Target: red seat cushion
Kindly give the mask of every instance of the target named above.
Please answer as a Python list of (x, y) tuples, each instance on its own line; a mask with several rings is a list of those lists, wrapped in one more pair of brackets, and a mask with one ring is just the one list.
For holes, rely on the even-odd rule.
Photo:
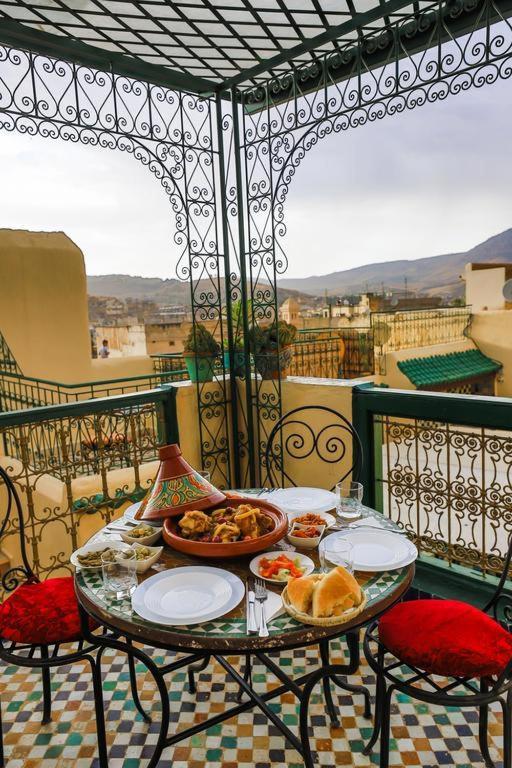
[(398, 659), (428, 672), (447, 676), (468, 677), (484, 677), (501, 673), (512, 657), (512, 636), (495, 621), (484, 613), (470, 605), (459, 601), (431, 599), (411, 601), (398, 604), (382, 617), (379, 623), (379, 639)]
[(40, 583), (30, 582), (22, 585), (0, 605), (0, 636), (5, 639), (25, 644), (46, 644), (78, 640), (81, 636), (78, 607), (72, 577), (50, 578)]

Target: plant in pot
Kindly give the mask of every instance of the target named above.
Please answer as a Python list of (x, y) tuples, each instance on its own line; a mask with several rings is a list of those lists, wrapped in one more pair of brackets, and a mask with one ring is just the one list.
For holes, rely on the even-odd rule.
[[(241, 299), (232, 304), (233, 344), (233, 360), (235, 376), (243, 376), (245, 371), (244, 339), (243, 326), (243, 304)], [(223, 343), (224, 367), (226, 371), (230, 368), (229, 342), (226, 338)], [(252, 303), (249, 299), (247, 303), (247, 312), (250, 317)]]
[(293, 354), (293, 345), (298, 329), (293, 325), (281, 320), (270, 324), (252, 326), (250, 330), (250, 345), (254, 358), (256, 368), (263, 380), (274, 379), (286, 376)]
[(184, 343), (184, 351), (183, 355), (190, 378), (191, 382), (207, 382), (213, 380), (215, 359), (220, 355), (220, 346), (213, 336), (203, 324), (198, 323), (192, 327)]

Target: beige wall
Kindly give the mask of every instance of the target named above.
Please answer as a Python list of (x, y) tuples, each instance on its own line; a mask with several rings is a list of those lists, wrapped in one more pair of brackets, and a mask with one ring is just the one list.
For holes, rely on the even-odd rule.
[(471, 328), (471, 336), (482, 352), (491, 358), (496, 360), (503, 364), (503, 370), (496, 375), (496, 396), (512, 397), (512, 311), (508, 310), (476, 313), (473, 317)]
[(465, 270), (466, 298), (466, 304), (470, 304), (474, 313), (480, 312), (484, 310), (499, 310), (505, 308), (505, 300), (502, 293), (502, 289), (506, 279), (506, 272), (504, 266), (487, 269), (479, 269), (473, 270), (471, 264), (467, 264)]
[(402, 373), (398, 367), (399, 361), (417, 358), (423, 358), (431, 356), (448, 354), (452, 352), (459, 352), (468, 350), (474, 348), (474, 344), (469, 340), (462, 341), (415, 348), (410, 348), (392, 352), (385, 354), (381, 360), (380, 376), (379, 379), (390, 387), (400, 389), (416, 389), (409, 379)]
[(91, 354), (89, 337), (85, 266), (82, 252), (63, 232), (44, 233), (2, 229), (0, 233), (0, 329), (25, 375), (69, 382), (86, 379), (90, 369)]
[(95, 328), (97, 348), (99, 349), (104, 339), (108, 341), (111, 358), (125, 356), (142, 356), (147, 355), (145, 327), (142, 323), (133, 325), (97, 326)]

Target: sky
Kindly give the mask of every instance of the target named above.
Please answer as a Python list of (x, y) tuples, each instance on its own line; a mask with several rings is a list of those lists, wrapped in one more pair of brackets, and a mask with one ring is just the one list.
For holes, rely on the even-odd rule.
[[(511, 81), (504, 81), (324, 139), (306, 155), (291, 184), (285, 208), (285, 221), (289, 230), (283, 243), (290, 263), (286, 277), (300, 277), (350, 268), (372, 262), (418, 258), (468, 249), (512, 225), (512, 154), (510, 150), (510, 125), (512, 121)], [(174, 225), (168, 199), (158, 180), (136, 160), (122, 152), (0, 131), (0, 227), (50, 231), (63, 229), (84, 252), (88, 275), (115, 273), (174, 278), (178, 252), (173, 243)]]

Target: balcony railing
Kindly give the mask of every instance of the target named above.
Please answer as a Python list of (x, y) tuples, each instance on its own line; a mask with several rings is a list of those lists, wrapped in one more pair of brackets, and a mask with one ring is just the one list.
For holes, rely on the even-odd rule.
[(375, 346), (379, 353), (391, 352), (402, 349), (428, 346), (458, 341), (464, 339), (471, 320), (471, 306), (432, 309), (428, 310), (409, 310), (394, 312), (377, 312), (371, 314), (371, 326), (373, 330)]
[(184, 380), (188, 377), (186, 371), (174, 369), (155, 373), (121, 378), (68, 384), (26, 376), (16, 372), (5, 370), (0, 370), (0, 411), (4, 412), (80, 401), (88, 399), (103, 398), (135, 392), (146, 391), (161, 385)]
[[(51, 574), (69, 570), (69, 555), (79, 544), (79, 533), (88, 515), (99, 514), (96, 529), (111, 519), (118, 508), (127, 502), (138, 500), (146, 493), (156, 472), (159, 445), (179, 440), (175, 404), (176, 389), (168, 386), (145, 392), (0, 414), (0, 462), (13, 479), (21, 495), (25, 518), (25, 530), (37, 575), (44, 578)], [(2, 537), (1, 548), (16, 559), (17, 524), (13, 520)], [(3, 502), (0, 489), (0, 507)]]
[(398, 391), (373, 387), (356, 387), (354, 394), (354, 410), (355, 424), (364, 444), (364, 481), (366, 501), (400, 524), (416, 543), (422, 556), (444, 562), (450, 566), (466, 566), (483, 574), (499, 573), (502, 569), (512, 525), (512, 400), (503, 398)]
[(330, 328), (320, 328), (300, 332), (298, 337), (293, 346), (294, 352), (290, 374), (307, 377), (332, 378), (356, 378), (374, 373), (374, 362), (373, 335), (371, 329), (367, 328), (334, 329)]

